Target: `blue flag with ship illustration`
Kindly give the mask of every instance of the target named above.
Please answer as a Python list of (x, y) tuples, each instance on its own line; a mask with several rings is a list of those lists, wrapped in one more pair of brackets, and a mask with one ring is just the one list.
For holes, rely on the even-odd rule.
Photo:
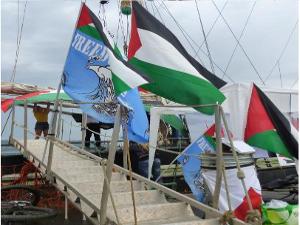
[(184, 150), (183, 155), (178, 158), (177, 161), (181, 164), (184, 176), (184, 178), (186, 182), (189, 186), (194, 196), (197, 201), (203, 202), (204, 198), (203, 182), (203, 178), (201, 174), (201, 165), (200, 154), (201, 154), (205, 152), (214, 152), (214, 150), (213, 146), (209, 143), (205, 137), (205, 136), (202, 135), (198, 138), (192, 143)]
[(149, 123), (137, 87), (142, 84), (148, 81), (127, 65), (125, 61), (117, 53), (116, 48), (112, 48), (112, 44), (97, 17), (83, 3), (77, 25), (73, 36), (72, 41), (66, 61), (63, 74), (63, 89), (74, 101), (79, 103), (80, 107), (85, 113), (99, 121), (105, 123), (113, 123), (118, 104), (124, 105), (128, 110), (128, 115), (122, 118), (122, 125), (128, 127), (128, 136), (129, 140), (141, 143), (148, 142), (148, 135)]

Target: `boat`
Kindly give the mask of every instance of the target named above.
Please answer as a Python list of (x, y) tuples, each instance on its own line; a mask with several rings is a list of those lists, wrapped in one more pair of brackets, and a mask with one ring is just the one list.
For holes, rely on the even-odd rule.
[[(116, 223), (121, 219), (123, 223), (136, 224), (137, 220), (145, 223), (154, 224), (162, 223), (161, 224), (181, 222), (183, 224), (188, 221), (197, 224), (214, 224), (218, 223), (220, 218), (224, 219), (224, 215), (211, 207), (202, 204), (185, 196), (167, 189), (161, 185), (141, 177), (136, 174), (132, 174), (131, 169), (127, 170), (125, 155), (126, 151), (123, 150), (119, 162), (124, 168), (116, 165), (112, 165), (117, 148), (117, 139), (114, 134), (109, 146), (104, 149), (104, 152), (98, 151), (93, 152), (101, 156), (101, 158), (85, 150), (82, 143), (80, 147), (76, 147), (76, 145), (71, 145), (64, 141), (60, 140), (56, 137), (50, 137), (46, 142), (42, 141), (32, 141), (28, 138), (27, 130), (28, 122), (25, 118), (24, 123), (25, 130), (23, 142), (14, 137), (13, 128), (16, 124), (12, 122), (12, 127), (10, 143), (21, 149), (22, 153), (28, 157), (36, 166), (40, 165), (42, 167), (41, 171), (46, 173), (49, 179), (55, 179), (54, 185), (63, 192), (68, 199), (86, 215), (89, 220), (96, 224), (100, 222), (103, 225), (103, 214), (108, 216), (109, 220)], [(100, 196), (97, 196), (97, 202), (93, 201), (93, 196), (86, 197), (84, 193), (90, 188), (81, 184), (80, 188), (74, 184), (79, 181), (77, 176), (72, 173), (72, 164), (63, 169), (54, 166), (50, 176), (52, 156), (51, 155), (55, 148), (62, 149), (67, 154), (63, 156), (75, 154), (73, 155), (76, 159), (83, 155), (84, 160), (91, 159), (100, 164), (106, 166), (106, 171), (101, 171), (101, 167), (97, 167), (102, 175), (100, 184), (103, 185), (103, 194), (101, 201), (103, 205), (99, 208), (97, 205)], [(161, 158), (167, 163), (175, 159), (169, 155), (180, 152), (192, 142), (188, 137), (184, 137), (179, 140), (168, 140), (167, 135), (163, 135), (163, 140), (160, 147), (165, 147), (164, 157)], [(122, 198), (121, 194), (115, 199), (120, 208), (119, 219), (112, 198), (109, 210), (106, 214), (107, 209), (104, 202), (107, 202), (110, 190), (106, 187), (105, 182), (109, 182), (111, 178), (114, 183), (119, 179), (123, 182), (121, 186), (123, 185), (127, 187), (126, 197), (124, 193), (124, 205), (120, 202)], [(156, 192), (151, 194), (148, 188), (144, 189), (136, 184), (139, 182), (146, 186), (150, 186), (157, 189), (174, 198), (178, 201), (182, 200), (191, 206), (185, 207), (181, 203), (177, 202), (172, 205), (169, 199)], [(144, 102), (154, 108), (160, 105), (166, 106), (166, 104), (161, 104), (161, 99), (158, 101), (157, 96), (151, 95), (144, 95)], [(130, 195), (129, 186), (131, 186), (131, 192), (134, 193), (133, 189), (138, 186), (136, 190), (141, 199), (137, 199), (136, 203), (143, 205), (141, 206), (127, 208), (132, 199), (128, 199)], [(70, 115), (75, 113), (63, 112), (62, 107), (78, 107), (75, 102), (69, 102), (65, 103), (63, 98), (60, 104), (60, 117), (64, 114)], [(148, 208), (142, 203), (146, 202), (144, 198), (147, 194), (151, 195), (156, 202), (147, 202), (148, 206), (150, 213), (152, 209), (157, 218), (148, 218)], [(196, 208), (205, 213), (205, 220), (199, 222), (191, 211)], [(182, 220), (175, 216), (171, 221), (166, 221), (175, 211), (179, 213), (183, 210), (184, 215)], [(82, 171), (81, 176), (86, 176), (86, 179), (90, 181), (89, 173), (93, 173), (90, 167)], [(23, 101), (22, 106), (24, 107), (25, 117), (27, 118), (26, 112), (31, 105), (30, 101)], [(172, 178), (180, 177), (180, 166), (176, 165), (173, 169), (175, 174)], [(41, 148), (45, 146), (44, 150), (45, 156), (37, 151), (37, 146)], [(127, 218), (128, 209), (134, 215), (133, 218)], [(109, 171), (112, 167), (116, 170), (113, 176)], [(171, 185), (183, 186), (175, 180)], [(172, 106), (169, 102), (166, 107), (183, 107), (179, 105)], [(230, 218), (237, 224), (243, 224), (243, 222)], [(114, 131), (117, 132), (118, 123), (116, 121)], [(126, 149), (126, 142), (119, 147)], [(48, 157), (48, 165), (43, 161)], [(58, 103), (54, 109), (57, 112)], [(137, 182), (133, 182), (131, 178), (134, 178)], [(215, 201), (219, 201), (214, 199), (214, 207), (216, 207)], [(220, 138), (217, 139), (220, 147)], [(133, 196), (133, 205), (136, 202)], [(143, 191), (146, 193), (141, 193), (137, 191)], [(102, 156), (107, 157), (106, 161)], [(145, 202), (138, 202), (142, 199)], [(218, 162), (215, 167), (219, 167)], [(249, 156), (248, 160), (253, 159)], [(102, 200), (104, 195), (106, 199)], [(218, 219), (212, 219), (217, 216)], [(48, 147), (46, 143), (50, 143)], [(114, 152), (112, 156), (110, 152)], [(209, 165), (213, 165), (210, 161)], [(118, 192), (119, 190), (111, 190)], [(61, 118), (57, 121), (62, 121)], [(234, 147), (231, 147), (234, 152)], [(238, 163), (236, 162), (237, 167), (238, 169)], [(82, 121), (84, 121), (84, 114)], [(130, 178), (128, 181), (126, 177)], [(54, 161), (59, 159), (53, 159)]]

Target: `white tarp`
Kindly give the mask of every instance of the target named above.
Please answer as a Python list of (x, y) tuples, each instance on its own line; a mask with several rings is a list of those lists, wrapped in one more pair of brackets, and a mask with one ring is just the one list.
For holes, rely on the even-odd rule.
[(152, 166), (154, 159), (157, 143), (158, 134), (160, 118), (160, 115), (166, 114), (169, 115), (178, 115), (183, 114), (196, 113), (201, 114), (196, 111), (196, 110), (192, 108), (182, 107), (152, 107), (150, 110), (150, 125), (149, 146), (149, 154), (148, 175), (149, 180), (152, 174), (151, 172), (152, 170)]

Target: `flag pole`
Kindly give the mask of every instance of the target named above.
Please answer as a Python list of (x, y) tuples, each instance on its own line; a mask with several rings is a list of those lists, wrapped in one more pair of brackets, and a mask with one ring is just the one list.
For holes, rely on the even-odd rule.
[[(50, 126), (50, 132), (48, 135), (48, 137), (45, 146), (45, 152), (46, 150), (49, 139), (50, 141), (49, 151), (48, 158), (46, 171), (46, 175), (50, 175), (51, 168), (52, 162), (53, 152), (53, 148), (54, 144), (53, 141), (55, 137), (56, 124), (57, 120), (58, 105), (58, 100), (59, 96), (62, 86), (64, 70), (66, 62), (66, 60), (65, 61), (62, 73), (61, 74), (56, 96), (54, 103), (54, 111), (52, 115)], [(71, 44), (72, 42), (76, 29), (82, 10), (82, 8), (84, 4), (82, 1), (81, 4), (79, 12), (75, 25), (71, 39)], [(70, 44), (66, 58), (67, 59), (68, 56), (72, 45)]]

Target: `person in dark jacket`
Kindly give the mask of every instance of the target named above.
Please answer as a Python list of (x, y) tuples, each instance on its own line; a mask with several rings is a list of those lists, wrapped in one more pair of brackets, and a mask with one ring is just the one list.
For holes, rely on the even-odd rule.
[[(148, 178), (148, 174), (149, 156), (149, 145), (147, 144), (139, 144), (132, 141), (130, 141), (129, 146), (131, 153), (132, 157), (132, 167), (133, 171), (147, 178)], [(158, 156), (156, 155), (153, 163), (152, 170), (152, 175), (153, 175), (152, 179), (155, 180), (160, 176), (160, 168), (161, 162)]]

